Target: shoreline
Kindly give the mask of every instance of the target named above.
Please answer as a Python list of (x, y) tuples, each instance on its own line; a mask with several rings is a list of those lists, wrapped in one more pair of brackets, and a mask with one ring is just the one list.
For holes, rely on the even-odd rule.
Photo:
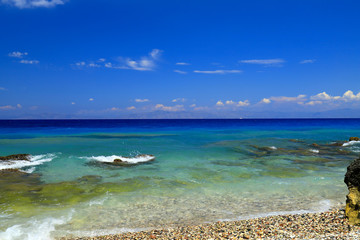
[(354, 226), (348, 225), (348, 221), (345, 217), (345, 212), (343, 208), (334, 210), (316, 213), (278, 215), (235, 221), (224, 221), (204, 224), (170, 228), (156, 229), (136, 232), (132, 232), (92, 237), (63, 237), (58, 240), (107, 240), (130, 239), (315, 239), (360, 239), (360, 226)]

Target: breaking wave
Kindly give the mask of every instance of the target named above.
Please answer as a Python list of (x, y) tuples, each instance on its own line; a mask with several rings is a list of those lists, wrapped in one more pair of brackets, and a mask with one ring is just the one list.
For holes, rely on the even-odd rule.
[[(20, 169), (30, 167), (32, 167), (43, 164), (43, 163), (52, 161), (55, 157), (55, 154), (45, 154), (41, 155), (35, 155), (30, 157), (30, 160), (12, 160), (0, 161), (0, 170), (11, 169)], [(29, 171), (33, 171), (36, 169), (30, 168)]]
[(119, 159), (123, 162), (130, 164), (134, 164), (146, 162), (151, 161), (155, 159), (155, 156), (151, 155), (143, 154), (142, 155), (138, 155), (134, 157), (127, 157), (114, 155), (108, 156), (98, 156), (86, 157), (87, 159), (102, 162), (109, 163), (114, 162), (115, 159)]
[(341, 146), (351, 146), (356, 144), (360, 144), (360, 141), (350, 141), (345, 143)]
[(56, 218), (46, 218), (42, 220), (31, 219), (27, 222), (22, 224), (15, 225), (8, 228), (3, 232), (0, 232), (0, 239), (5, 240), (46, 240), (53, 239), (51, 233), (55, 230), (56, 226), (64, 224), (69, 221), (72, 217), (72, 212), (67, 216)]

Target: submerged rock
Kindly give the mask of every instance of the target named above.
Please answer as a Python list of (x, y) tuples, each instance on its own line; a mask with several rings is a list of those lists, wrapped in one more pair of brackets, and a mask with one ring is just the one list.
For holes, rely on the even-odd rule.
[(28, 174), (24, 172), (19, 170), (20, 169), (11, 168), (9, 169), (4, 169), (0, 170), (0, 177), (8, 174), (9, 173), (14, 173), (22, 175)]
[(346, 197), (346, 205), (345, 214), (348, 219), (350, 224), (353, 225), (360, 225), (360, 194), (359, 190), (360, 184), (360, 158), (351, 163), (347, 168), (347, 171), (345, 176), (344, 181), (348, 187), (349, 193)]
[(29, 154), (13, 154), (15, 155), (1, 156), (0, 157), (0, 161), (18, 160), (23, 160), (30, 161), (30, 159), (31, 155)]
[(86, 182), (84, 183), (97, 183), (101, 181), (102, 179), (102, 177), (97, 175), (87, 175), (83, 176), (77, 179), (78, 182), (82, 183)]
[(303, 140), (295, 139), (289, 139), (290, 142), (299, 143), (304, 143), (304, 141)]

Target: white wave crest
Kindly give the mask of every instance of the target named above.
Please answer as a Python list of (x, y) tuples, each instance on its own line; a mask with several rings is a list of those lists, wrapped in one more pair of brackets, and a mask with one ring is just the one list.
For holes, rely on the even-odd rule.
[(101, 162), (111, 163), (114, 162), (115, 159), (119, 159), (124, 162), (130, 164), (134, 164), (151, 161), (155, 159), (155, 156), (151, 155), (143, 154), (142, 155), (138, 155), (134, 157), (127, 157), (114, 155), (108, 156), (96, 156), (88, 157), (87, 159), (91, 160), (95, 160)]
[(273, 146), (268, 147), (273, 150), (277, 150), (277, 147)]
[(42, 154), (44, 155), (39, 155), (31, 156), (29, 161), (25, 160), (16, 160), (0, 161), (0, 170), (9, 169), (19, 169), (27, 167), (31, 167), (43, 164), (43, 163), (52, 161), (55, 156), (55, 154)]
[(319, 150), (315, 149), (311, 149), (308, 151), (315, 153), (319, 153)]
[(29, 174), (33, 173), (36, 169), (35, 167), (32, 167), (30, 168), (22, 171)]
[(27, 223), (15, 225), (8, 228), (3, 232), (0, 232), (0, 239), (3, 240), (46, 240), (53, 239), (50, 234), (56, 229), (54, 228), (58, 225), (64, 224), (70, 220), (73, 214), (68, 214), (70, 215), (66, 217), (56, 218), (47, 218), (42, 220), (30, 219)]
[(360, 141), (350, 141), (345, 143), (341, 146), (351, 146), (356, 144), (360, 144)]

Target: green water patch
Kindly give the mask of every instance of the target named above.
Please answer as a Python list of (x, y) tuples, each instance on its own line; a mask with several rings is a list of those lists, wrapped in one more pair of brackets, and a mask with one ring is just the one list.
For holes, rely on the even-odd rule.
[[(153, 161), (142, 162), (136, 163), (129, 163), (123, 162), (125, 163), (117, 162), (102, 162), (94, 160), (92, 161), (88, 161), (84, 163), (86, 165), (92, 167), (97, 167), (102, 168), (108, 170), (117, 170), (123, 168), (137, 168), (140, 166), (152, 165), (155, 162)], [(156, 168), (151, 169), (154, 170), (156, 170)]]
[(115, 193), (119, 194), (123, 193), (137, 191), (152, 188), (164, 188), (189, 187), (189, 182), (174, 180), (169, 180), (161, 178), (145, 177), (137, 177), (119, 180), (116, 182), (106, 182), (99, 176), (84, 176), (73, 181), (67, 181), (56, 183), (43, 183), (39, 174), (29, 174), (17, 171), (3, 171), (0, 175), (0, 212), (11, 214), (19, 214), (25, 217), (30, 217), (39, 214), (43, 212), (60, 210), (58, 209), (71, 207), (77, 204), (108, 193)]
[(232, 167), (238, 167), (246, 165), (241, 161), (239, 160), (215, 160), (210, 162), (215, 165), (216, 165)]
[(304, 177), (308, 175), (308, 173), (303, 169), (301, 169), (293, 167), (270, 167), (272, 168), (268, 168), (265, 170), (260, 172), (260, 175), (263, 176), (269, 176), (279, 178), (295, 178)]

